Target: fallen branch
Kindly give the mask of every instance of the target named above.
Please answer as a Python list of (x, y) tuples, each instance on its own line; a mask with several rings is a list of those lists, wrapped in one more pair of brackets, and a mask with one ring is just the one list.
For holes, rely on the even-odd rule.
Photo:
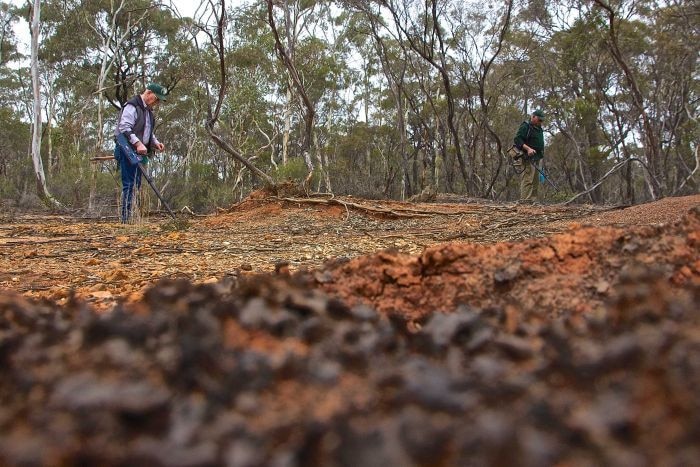
[(463, 212), (447, 212), (431, 210), (423, 210), (407, 208), (383, 209), (364, 205), (347, 201), (343, 201), (336, 198), (327, 199), (309, 198), (273, 197), (273, 199), (295, 203), (330, 205), (340, 205), (347, 209), (351, 207), (357, 210), (394, 216), (399, 217), (413, 218), (418, 217), (430, 217), (438, 215), (451, 216), (460, 216), (466, 214)]
[(578, 198), (591, 192), (595, 189), (602, 184), (603, 181), (626, 164), (635, 161), (640, 163), (649, 173), (653, 178), (653, 175), (642, 161), (636, 158), (629, 158), (620, 162), (611, 168), (607, 173), (592, 186), (588, 189), (576, 195), (567, 201), (563, 202), (562, 205), (567, 205), (571, 203)]
[(85, 238), (81, 236), (76, 238), (74, 237), (65, 237), (55, 238), (43, 240), (32, 240), (19, 238), (17, 239), (4, 239), (0, 241), (0, 246), (32, 245), (67, 242), (76, 241), (84, 242)]
[(700, 169), (700, 147), (696, 146), (695, 153), (695, 167), (690, 174), (686, 177), (678, 188), (674, 191), (674, 195), (675, 194), (681, 191), (688, 181), (692, 180), (696, 174)]
[(415, 212), (410, 214), (399, 212), (394, 210), (377, 208), (340, 200), (336, 199), (296, 198), (280, 198), (274, 197), (273, 199), (294, 203), (312, 204), (331, 205), (339, 205), (345, 207), (347, 210), (350, 206), (355, 209), (368, 212), (394, 216), (399, 217), (428, 217), (436, 213), (426, 212)]
[[(184, 207), (180, 209), (180, 213), (184, 213), (183, 212), (194, 217), (208, 217), (207, 215), (203, 214), (198, 214), (192, 211), (188, 206), (184, 206)], [(217, 207), (217, 209), (221, 209), (219, 208)]]

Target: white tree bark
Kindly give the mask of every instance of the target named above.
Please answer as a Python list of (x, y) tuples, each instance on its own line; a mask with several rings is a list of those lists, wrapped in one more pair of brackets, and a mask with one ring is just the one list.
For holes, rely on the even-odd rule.
[(62, 209), (63, 207), (49, 192), (46, 183), (46, 179), (41, 156), (42, 111), (41, 98), (40, 79), (38, 63), (38, 51), (40, 28), (40, 0), (34, 0), (31, 25), (31, 71), (33, 95), (33, 118), (32, 157), (37, 186), (38, 195), (54, 208)]
[(288, 79), (288, 85), (286, 93), (286, 100), (284, 110), (284, 125), (282, 145), (282, 164), (286, 166), (288, 159), (288, 149), (290, 136), (291, 126), (292, 98), (292, 94), (291, 90), (292, 86)]

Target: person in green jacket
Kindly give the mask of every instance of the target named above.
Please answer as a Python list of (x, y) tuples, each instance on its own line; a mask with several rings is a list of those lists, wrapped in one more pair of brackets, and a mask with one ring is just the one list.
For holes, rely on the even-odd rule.
[(544, 137), (542, 128), (542, 124), (545, 118), (545, 114), (541, 109), (537, 109), (532, 114), (529, 121), (523, 122), (520, 126), (514, 139), (515, 146), (523, 152), (523, 156), (516, 160), (514, 163), (517, 170), (521, 174), (520, 189), (520, 203), (532, 203), (537, 199), (538, 175), (537, 167), (544, 156)]

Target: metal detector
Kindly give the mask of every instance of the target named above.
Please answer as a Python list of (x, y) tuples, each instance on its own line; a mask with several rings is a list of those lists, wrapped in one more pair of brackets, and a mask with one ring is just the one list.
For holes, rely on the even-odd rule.
[(115, 138), (115, 141), (125, 155), (129, 163), (137, 165), (140, 172), (146, 180), (173, 220), (176, 220), (175, 215), (166, 202), (157, 188), (152, 178), (147, 172), (142, 162), (143, 160), (141, 156), (135, 151), (124, 134), (122, 133)]

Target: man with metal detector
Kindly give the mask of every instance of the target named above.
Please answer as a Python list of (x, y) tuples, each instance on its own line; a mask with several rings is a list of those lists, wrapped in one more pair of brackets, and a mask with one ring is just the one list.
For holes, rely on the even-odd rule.
[(543, 110), (537, 109), (532, 114), (529, 120), (522, 123), (519, 128), (514, 139), (514, 146), (520, 151), (520, 155), (516, 155), (513, 162), (515, 169), (521, 175), (520, 186), (520, 197), (519, 202), (530, 204), (535, 202), (537, 195), (538, 179), (538, 175), (542, 173), (539, 169), (538, 165), (544, 156), (544, 138), (542, 126), (545, 116)]
[(114, 134), (116, 143), (114, 153), (114, 157), (118, 162), (121, 174), (122, 185), (121, 210), (120, 216), (122, 224), (132, 222), (133, 212), (133, 201), (135, 192), (140, 189), (141, 181), (141, 175), (144, 174), (156, 193), (160, 197), (159, 193), (146, 173), (142, 164), (147, 163), (147, 155), (154, 150), (163, 151), (165, 146), (154, 135), (155, 121), (153, 110), (160, 101), (165, 101), (168, 93), (166, 88), (158, 84), (153, 83), (148, 85), (142, 94), (135, 96), (126, 102), (122, 108)]

